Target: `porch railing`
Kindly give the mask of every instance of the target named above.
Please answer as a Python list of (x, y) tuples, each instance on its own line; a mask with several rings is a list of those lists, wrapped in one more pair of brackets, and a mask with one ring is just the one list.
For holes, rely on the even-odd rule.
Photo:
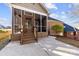
[(34, 27), (34, 36), (36, 41), (38, 41), (37, 36), (38, 38), (37, 33), (37, 29), (38, 28)]

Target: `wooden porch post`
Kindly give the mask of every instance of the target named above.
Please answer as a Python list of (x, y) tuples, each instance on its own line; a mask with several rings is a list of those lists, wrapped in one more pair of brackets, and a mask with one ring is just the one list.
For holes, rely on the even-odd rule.
[(23, 44), (22, 40), (23, 32), (23, 22), (24, 16), (24, 12), (25, 11), (21, 10), (21, 38), (20, 43)]
[(33, 23), (34, 27), (33, 25), (34, 32), (35, 40), (38, 41), (38, 37), (37, 30), (35, 18), (35, 14), (33, 12)]

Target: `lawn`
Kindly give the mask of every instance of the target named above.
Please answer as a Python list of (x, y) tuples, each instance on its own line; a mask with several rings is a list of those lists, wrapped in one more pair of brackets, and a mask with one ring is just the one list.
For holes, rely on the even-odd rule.
[(58, 35), (56, 39), (65, 43), (75, 46), (79, 48), (79, 41), (74, 39), (70, 39), (65, 37), (60, 37)]
[(0, 42), (4, 40), (5, 39), (10, 37), (11, 32), (7, 31), (8, 32), (0, 32)]
[(10, 39), (11, 31), (5, 31), (7, 32), (3, 31), (0, 31), (0, 50), (4, 48), (10, 41)]

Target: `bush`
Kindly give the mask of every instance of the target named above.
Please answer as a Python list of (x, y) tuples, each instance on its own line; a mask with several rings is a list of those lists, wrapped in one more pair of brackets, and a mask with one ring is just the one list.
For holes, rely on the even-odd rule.
[(60, 25), (55, 25), (51, 27), (51, 29), (57, 32), (62, 32), (64, 29), (64, 27)]

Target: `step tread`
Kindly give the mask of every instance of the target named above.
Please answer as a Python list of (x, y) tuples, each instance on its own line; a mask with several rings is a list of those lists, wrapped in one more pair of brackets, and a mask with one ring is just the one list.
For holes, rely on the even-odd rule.
[(26, 44), (36, 42), (35, 40), (31, 40), (27, 41), (23, 41), (22, 44)]
[(35, 38), (33, 33), (29, 32), (30, 33), (24, 34), (21, 36), (22, 42), (22, 44), (33, 43), (31, 42), (36, 42)]
[(30, 38), (28, 39), (21, 39), (24, 40), (36, 40), (34, 38)]
[(27, 38), (25, 39), (30, 38), (34, 38), (34, 36), (23, 36), (20, 38)]

